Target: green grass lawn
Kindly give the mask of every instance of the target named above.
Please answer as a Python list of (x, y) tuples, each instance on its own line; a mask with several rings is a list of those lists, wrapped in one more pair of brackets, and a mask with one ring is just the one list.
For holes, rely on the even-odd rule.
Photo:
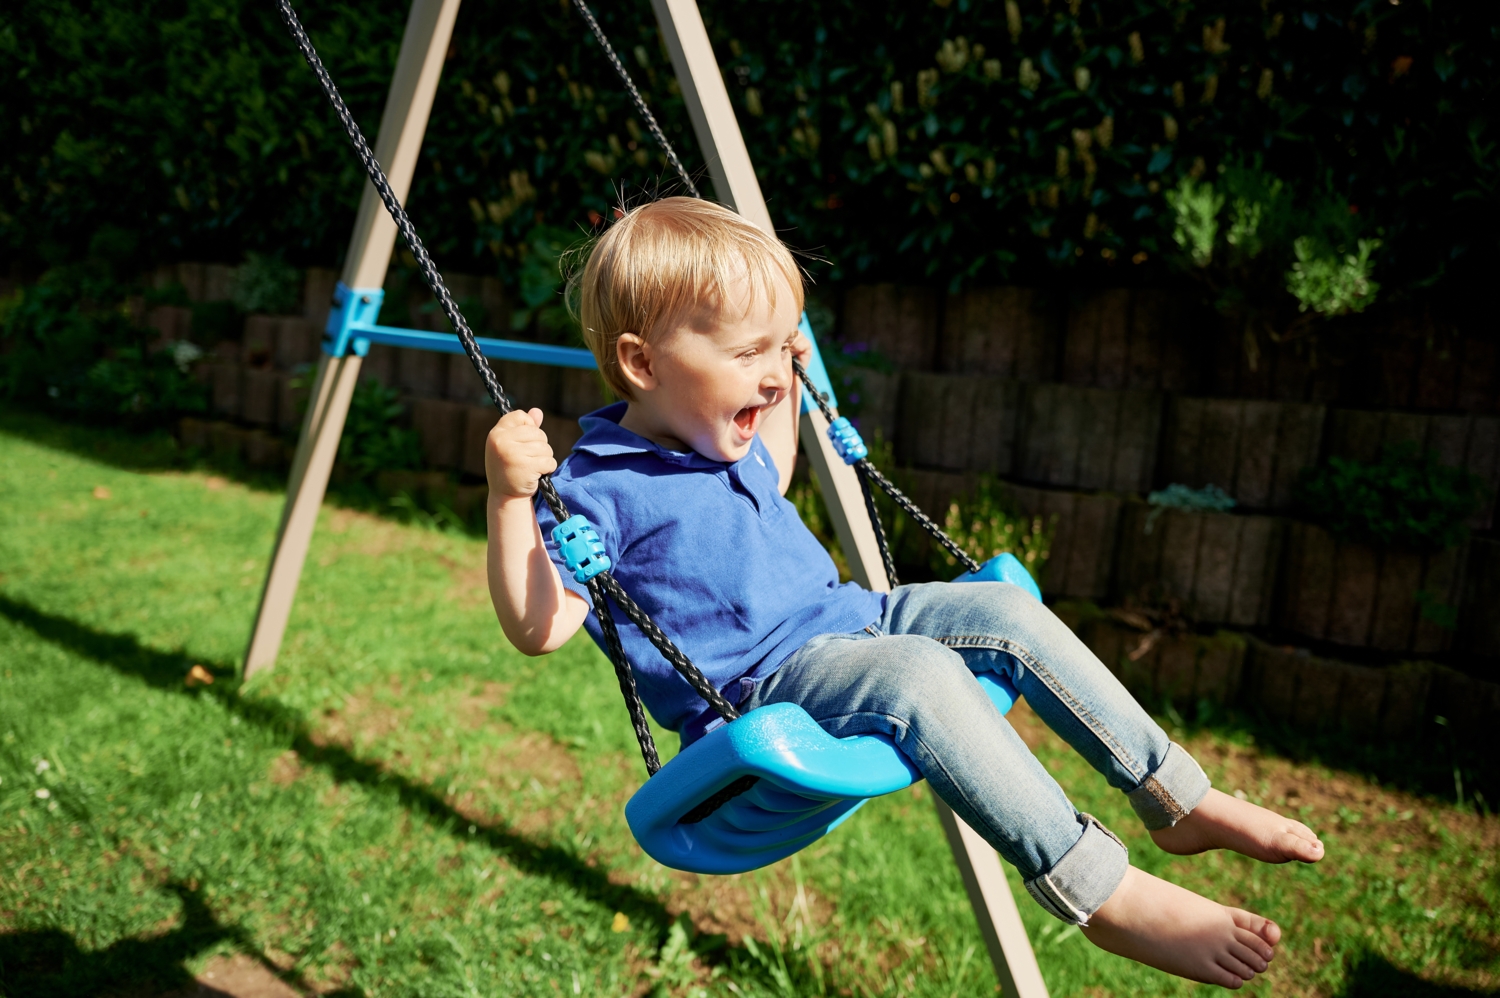
[[(236, 679), (282, 496), (189, 468), (166, 437), (134, 438), (0, 413), (0, 992), (10, 995), (162, 994), (184, 985), (214, 954), (249, 953), (303, 991), (352, 995), (878, 995), (993, 995), (995, 982), (924, 786), (874, 801), (838, 832), (789, 861), (743, 877), (705, 878), (668, 871), (642, 856), (628, 834), (621, 808), (644, 774), (609, 667), (585, 638), (544, 659), (527, 659), (506, 646), (484, 594), (481, 540), (330, 506), (323, 512), (277, 671), (243, 688)], [(1326, 838), (1329, 859), (1315, 867), (1266, 867), (1229, 854), (1180, 859), (1155, 852), (1125, 802), (1021, 708), (1015, 723), (1078, 803), (1123, 835), (1139, 867), (1277, 919), (1288, 933), (1280, 957), (1252, 994), (1334, 995), (1492, 995), (1500, 984), (1500, 820), (1392, 785), (1392, 774), (1359, 772), (1274, 752), (1264, 731), (1232, 718), (1201, 726), (1166, 718), (1220, 787), (1301, 815)], [(1207, 991), (1097, 951), (1020, 894), (1022, 911), (1053, 995), (1176, 995)], [(185, 685), (194, 664), (216, 677), (210, 686)]]

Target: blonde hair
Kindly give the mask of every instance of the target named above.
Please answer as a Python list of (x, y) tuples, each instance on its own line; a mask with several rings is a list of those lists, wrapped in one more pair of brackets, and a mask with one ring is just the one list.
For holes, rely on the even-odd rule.
[(621, 398), (633, 399), (633, 393), (618, 364), (617, 343), (623, 333), (633, 333), (649, 343), (664, 331), (684, 325), (702, 327), (719, 320), (728, 306), (727, 291), (743, 274), (748, 276), (750, 296), (745, 307), (763, 297), (774, 308), (778, 277), (790, 286), (798, 313), (804, 305), (802, 274), (785, 245), (726, 207), (695, 198), (671, 197), (633, 208), (616, 220), (591, 248), (584, 269), (570, 281), (584, 341), (595, 356), (603, 379)]

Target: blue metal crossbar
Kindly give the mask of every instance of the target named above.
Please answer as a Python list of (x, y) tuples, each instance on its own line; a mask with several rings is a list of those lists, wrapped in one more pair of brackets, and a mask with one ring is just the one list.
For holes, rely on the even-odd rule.
[[(458, 337), (453, 334), (378, 325), (376, 321), (383, 299), (383, 291), (379, 289), (351, 289), (339, 282), (324, 334), (323, 350), (331, 356), (340, 357), (351, 351), (359, 356), (366, 356), (372, 343), (454, 354), (464, 353)], [(475, 337), (481, 352), (488, 358), (583, 369), (595, 369), (597, 365), (591, 352), (586, 349), (482, 337)]]
[[(454, 354), (463, 353), (462, 345), (455, 334), (378, 325), (377, 321), (384, 295), (380, 288), (352, 289), (339, 281), (324, 332), (323, 351), (331, 356), (340, 357), (350, 352), (362, 357), (367, 355), (371, 343)], [(488, 358), (581, 369), (598, 369), (593, 354), (587, 349), (482, 337), (475, 337), (481, 353)], [(813, 345), (813, 354), (806, 368), (810, 378), (835, 409), (837, 402), (805, 311), (798, 327)], [(804, 413), (817, 406), (811, 399), (804, 397), (801, 404)]]

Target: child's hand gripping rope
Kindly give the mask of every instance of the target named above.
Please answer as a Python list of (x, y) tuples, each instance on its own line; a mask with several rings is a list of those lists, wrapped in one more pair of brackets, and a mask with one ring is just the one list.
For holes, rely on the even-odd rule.
[(557, 470), (557, 461), (546, 434), (542, 429), (543, 412), (534, 408), (528, 411), (514, 410), (500, 418), (487, 437), (485, 451), (485, 469), (491, 495), (508, 498), (529, 498), (537, 492), (540, 478)]

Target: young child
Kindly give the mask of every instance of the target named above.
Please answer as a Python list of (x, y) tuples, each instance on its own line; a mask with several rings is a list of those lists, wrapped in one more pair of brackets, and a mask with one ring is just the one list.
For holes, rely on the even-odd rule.
[[(884, 595), (839, 582), (834, 564), (783, 497), (795, 458), (798, 392), (791, 361), (811, 354), (797, 328), (803, 301), (801, 274), (785, 247), (729, 210), (705, 201), (673, 197), (634, 209), (616, 221), (594, 246), (577, 287), (583, 333), (608, 384), (625, 400), (582, 418), (583, 437), (559, 467), (535, 410), (511, 412), (487, 438), (489, 585), (503, 632), (521, 652), (535, 656), (559, 648), (583, 625), (601, 641), (586, 590), (565, 570), (548, 534), (555, 520), (536, 496), (539, 476), (549, 473), (568, 507), (594, 523), (623, 586), (742, 713), (774, 702), (797, 702), (832, 736), (884, 733), (915, 763), (940, 797), (1018, 869), (1036, 901), (1107, 950), (1194, 980), (1236, 988), (1267, 968), (1281, 932), (1269, 919), (1216, 903), (1128, 866), (1126, 847), (1093, 817), (1079, 813), (983, 692), (973, 673), (989, 669), (1008, 677), (1042, 719), (1128, 797), (1158, 847), (1179, 855), (1225, 847), (1266, 862), (1318, 861), (1324, 847), (1308, 827), (1210, 788), (1201, 767), (1160, 729), (1068, 627), (1018, 587), (997, 583), (907, 585)], [(721, 722), (622, 614), (618, 626), (643, 699), (655, 719), (690, 742)]]

